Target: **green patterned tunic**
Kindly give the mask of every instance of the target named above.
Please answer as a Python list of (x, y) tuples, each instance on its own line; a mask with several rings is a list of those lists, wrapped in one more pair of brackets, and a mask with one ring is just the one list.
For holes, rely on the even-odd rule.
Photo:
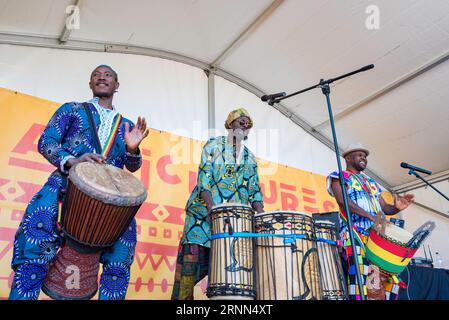
[(204, 201), (200, 196), (201, 192), (208, 191), (211, 193), (214, 205), (230, 202), (251, 205), (256, 202), (263, 202), (263, 196), (260, 188), (257, 167), (257, 162), (256, 158), (245, 145), (243, 149), (242, 159), (237, 166), (233, 144), (227, 143), (227, 138), (223, 136), (209, 139), (209, 140), (203, 148), (199, 169), (197, 183), (186, 205), (186, 217), (182, 244), (198, 244), (206, 247), (210, 247), (210, 235), (211, 237), (209, 222), (207, 218), (207, 209)]

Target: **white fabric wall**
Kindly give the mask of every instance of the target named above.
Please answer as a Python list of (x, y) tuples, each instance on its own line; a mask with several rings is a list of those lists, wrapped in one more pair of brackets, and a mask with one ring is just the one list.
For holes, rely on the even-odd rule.
[[(411, 191), (415, 196), (415, 200), (421, 204), (443, 213), (447, 215), (449, 223), (449, 202), (445, 199), (433, 189), (427, 186)], [(449, 196), (449, 180), (444, 180), (446, 181), (441, 181), (437, 183), (432, 184), (434, 187), (447, 196)]]
[(202, 70), (183, 64), (168, 60), (143, 56), (109, 53), (92, 52), (0, 45), (0, 86), (9, 89), (54, 101), (61, 102), (87, 100), (91, 98), (91, 91), (88, 84), (91, 71), (99, 64), (107, 64), (114, 68), (118, 73), (120, 85), (119, 91), (114, 97), (114, 104), (123, 115), (133, 121), (137, 121), (137, 116), (141, 115), (146, 117), (150, 127), (165, 131), (172, 131), (177, 130), (185, 136), (200, 139), (200, 136), (195, 136), (194, 124), (201, 123), (207, 128), (207, 78)]

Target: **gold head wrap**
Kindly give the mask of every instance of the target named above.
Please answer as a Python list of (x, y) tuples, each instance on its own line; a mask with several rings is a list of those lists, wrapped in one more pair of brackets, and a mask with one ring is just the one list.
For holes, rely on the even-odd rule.
[(249, 119), (250, 123), (250, 129), (253, 125), (253, 123), (251, 118), (248, 112), (245, 108), (240, 108), (230, 112), (225, 122), (225, 127), (226, 129), (230, 129), (230, 126), (233, 121), (241, 117), (246, 117)]

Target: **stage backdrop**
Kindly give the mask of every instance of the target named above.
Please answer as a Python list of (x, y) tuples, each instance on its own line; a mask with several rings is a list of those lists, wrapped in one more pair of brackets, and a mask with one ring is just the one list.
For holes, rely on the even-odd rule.
[[(203, 142), (152, 129), (149, 136), (142, 144), (143, 164), (141, 169), (135, 174), (150, 191), (147, 199), (137, 214), (138, 236), (135, 259), (131, 271), (131, 279), (126, 299), (169, 299), (173, 282), (177, 248), (183, 227), (185, 214), (184, 207), (191, 191), (196, 184), (197, 170)], [(8, 297), (13, 274), (10, 265), (12, 255), (14, 235), (29, 201), (40, 188), (54, 169), (37, 151), (37, 142), (47, 122), (60, 103), (50, 101), (0, 88), (0, 178), (0, 300)], [(299, 211), (309, 213), (336, 211), (336, 202), (327, 194), (324, 176), (258, 159), (266, 210), (280, 210)], [(197, 299), (205, 298), (206, 281), (202, 281), (196, 288), (195, 295)], [(40, 299), (48, 299), (42, 292)], [(391, 202), (391, 196), (387, 194), (387, 199)]]

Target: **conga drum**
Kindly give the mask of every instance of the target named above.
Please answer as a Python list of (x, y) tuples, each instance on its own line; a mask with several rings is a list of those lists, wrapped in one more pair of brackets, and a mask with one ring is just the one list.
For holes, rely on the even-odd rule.
[(337, 231), (333, 222), (324, 220), (314, 222), (314, 241), (315, 239), (318, 255), (319, 269), (322, 292), (322, 300), (347, 300), (347, 288), (346, 284), (341, 260), (337, 240)]
[(274, 211), (254, 215), (254, 228), (257, 235), (255, 243), (256, 276), (257, 300), (311, 300), (320, 299), (321, 295), (319, 276), (319, 269), (316, 246), (313, 240), (313, 218), (308, 214), (297, 212)]
[(70, 299), (79, 300), (92, 298), (98, 290), (98, 284), (99, 262), (102, 250), (111, 246), (124, 234), (141, 205), (147, 197), (147, 193), (142, 183), (130, 173), (111, 165), (86, 162), (75, 164), (70, 170), (66, 195), (63, 205), (60, 224), (66, 243), (58, 252), (54, 261), (50, 266), (42, 290), (50, 297), (56, 299)]
[(211, 226), (211, 245), (208, 280), (208, 283), (206, 295), (211, 299), (238, 300), (254, 300), (256, 295), (254, 276), (253, 238), (247, 236), (253, 232), (253, 217), (255, 212), (250, 206), (233, 203), (225, 203), (213, 207), (210, 212)]

